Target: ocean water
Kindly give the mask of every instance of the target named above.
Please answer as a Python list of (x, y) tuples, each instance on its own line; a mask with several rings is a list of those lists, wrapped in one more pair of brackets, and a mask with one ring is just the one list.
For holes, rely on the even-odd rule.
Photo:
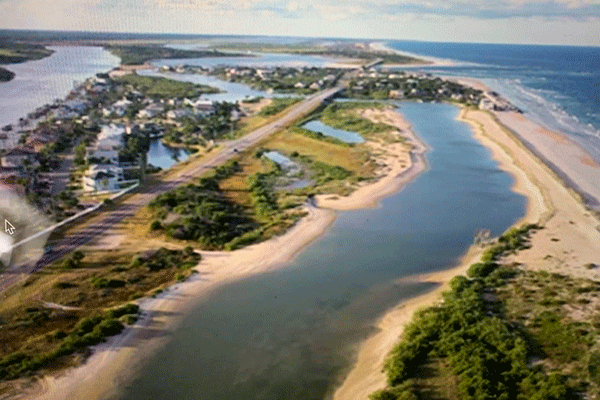
[(596, 160), (600, 161), (600, 47), (594, 47), (482, 44), (447, 43), (404, 41), (391, 41), (386, 44), (391, 48), (402, 51), (456, 61), (456, 67), (430, 67), (422, 69), (435, 74), (475, 77), (506, 97), (523, 110), (533, 120), (549, 128), (566, 134), (587, 149)]

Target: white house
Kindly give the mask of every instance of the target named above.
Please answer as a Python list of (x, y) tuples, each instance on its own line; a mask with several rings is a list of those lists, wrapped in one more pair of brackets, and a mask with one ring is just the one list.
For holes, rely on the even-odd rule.
[(121, 151), (123, 137), (126, 131), (124, 126), (112, 124), (103, 126), (100, 133), (99, 132), (97, 142), (92, 147), (88, 148), (88, 158), (103, 159), (111, 163), (118, 164), (119, 160), (118, 157), (120, 149)]
[(214, 113), (213, 101), (199, 98), (195, 100), (184, 99), (184, 104), (192, 106), (194, 110), (194, 113), (198, 115), (204, 116)]
[(125, 115), (126, 111), (130, 107), (132, 103), (131, 101), (126, 99), (123, 99), (116, 102), (112, 105), (112, 110), (116, 115), (121, 116)]
[(120, 184), (124, 181), (123, 170), (118, 167), (110, 165), (92, 165), (83, 178), (83, 189), (88, 192), (109, 191), (115, 191), (121, 189)]

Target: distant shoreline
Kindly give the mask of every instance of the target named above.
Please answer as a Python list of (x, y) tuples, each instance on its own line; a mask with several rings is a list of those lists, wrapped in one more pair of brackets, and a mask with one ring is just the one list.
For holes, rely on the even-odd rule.
[(401, 51), (391, 48), (384, 42), (379, 41), (377, 42), (371, 42), (370, 47), (375, 50), (391, 52), (403, 56), (410, 57), (418, 59), (425, 61), (425, 63), (397, 64), (384, 64), (385, 67), (400, 68), (408, 68), (431, 67), (448, 67), (455, 66), (456, 62), (452, 60), (443, 59), (406, 52)]

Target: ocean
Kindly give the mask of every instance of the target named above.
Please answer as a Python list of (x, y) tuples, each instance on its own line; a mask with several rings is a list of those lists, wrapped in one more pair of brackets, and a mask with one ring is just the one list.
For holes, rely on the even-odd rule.
[(390, 41), (385, 44), (391, 48), (420, 55), (456, 61), (456, 66), (448, 67), (429, 67), (421, 69), (438, 75), (459, 76), (476, 78), (494, 89), (524, 111), (528, 117), (552, 130), (564, 133), (588, 150), (595, 159), (600, 162), (600, 47), (485, 44), (449, 43), (407, 41)]

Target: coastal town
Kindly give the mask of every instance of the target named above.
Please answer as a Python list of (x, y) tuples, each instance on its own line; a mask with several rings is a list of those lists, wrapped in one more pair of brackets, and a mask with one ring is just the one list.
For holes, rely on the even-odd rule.
[[(203, 98), (202, 94), (216, 93), (218, 89), (138, 74), (118, 68), (90, 79), (75, 89), (64, 99), (39, 108), (20, 120), (17, 126), (5, 125), (0, 139), (6, 140), (9, 135), (19, 137), (19, 145), (3, 149), (0, 173), (4, 182), (14, 185), (32, 201), (59, 221), (76, 213), (84, 207), (77, 198), (82, 194), (116, 193), (137, 183), (145, 171), (140, 172), (138, 166), (156, 171), (156, 167), (144, 165), (149, 141), (161, 139), (172, 146), (183, 146), (191, 151), (214, 145), (215, 141), (234, 131), (236, 122), (245, 115), (241, 103), (217, 103)], [(425, 73), (381, 70), (372, 68), (358, 70), (341, 94), (342, 98), (385, 100), (448, 101), (485, 110), (512, 111), (518, 110), (495, 92), (478, 90)], [(181, 74), (207, 74), (227, 81), (243, 83), (267, 93), (308, 94), (335, 87), (345, 70), (311, 67), (298, 68), (275, 67), (271, 68), (233, 67), (206, 68), (199, 66), (181, 65), (176, 67), (160, 66), (159, 72)]]

